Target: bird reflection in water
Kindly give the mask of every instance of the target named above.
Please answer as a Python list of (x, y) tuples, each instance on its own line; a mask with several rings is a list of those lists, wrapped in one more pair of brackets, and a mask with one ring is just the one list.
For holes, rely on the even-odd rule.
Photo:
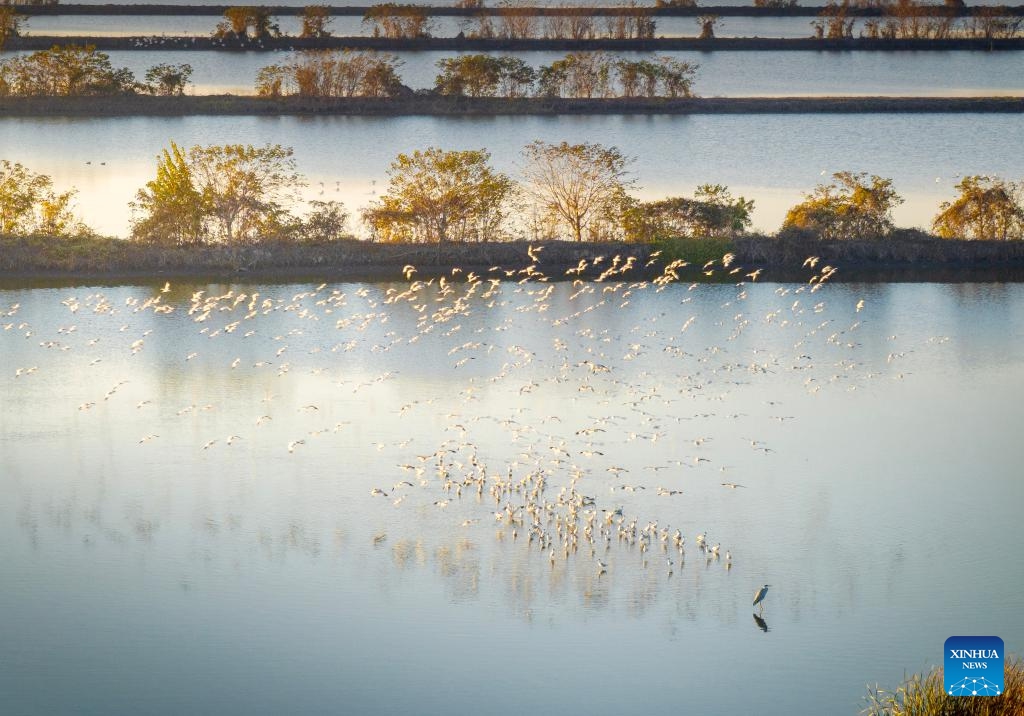
[(757, 614), (755, 612), (752, 616), (756, 626), (766, 633), (769, 631), (769, 628), (766, 621), (761, 617)]

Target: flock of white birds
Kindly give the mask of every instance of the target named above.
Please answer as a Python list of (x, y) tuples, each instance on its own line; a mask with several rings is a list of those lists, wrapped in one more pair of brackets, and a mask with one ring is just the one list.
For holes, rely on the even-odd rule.
[[(736, 499), (757, 499), (760, 471), (771, 471), (775, 446), (757, 435), (723, 437), (715, 426), (735, 424), (792, 430), (797, 419), (768, 398), (758, 419), (728, 411), (730, 390), (785, 376), (811, 395), (831, 385), (847, 391), (878, 375), (853, 357), (863, 298), (829, 318), (821, 290), (837, 270), (810, 256), (804, 263), (808, 282), (757, 288), (774, 306), (761, 316), (748, 312), (748, 292), (763, 272), (738, 266), (732, 254), (706, 263), (701, 278), (715, 283), (680, 281), (687, 263), (654, 257), (642, 264), (628, 254), (592, 258), (558, 276), (546, 275), (541, 247), (534, 247), (526, 267), (475, 272), (458, 269), (425, 278), (414, 265), (404, 267), (402, 283), (321, 285), (283, 296), (270, 287), (191, 290), (167, 283), (117, 305), (102, 290), (68, 291), (61, 302), (68, 320), (58, 327), (37, 325), (15, 304), (0, 308), (2, 333), (38, 345), (39, 362), (9, 367), (8, 378), (25, 382), (48, 370), (50, 352), (73, 352), (81, 381), (105, 359), (89, 353), (101, 336), (81, 334), (76, 320), (84, 315), (119, 325), (102, 339), (126, 361), (141, 360), (165, 324), (177, 326), (155, 350), (188, 381), (190, 366), (223, 374), (247, 373), (281, 387), (297, 375), (314, 377), (321, 397), (298, 405), (276, 398), (301, 392), (269, 388), (252, 415), (226, 434), (203, 434), (201, 427), (173, 447), (199, 472), (205, 455), (223, 451), (296, 461), (316, 444), (343, 435), (375, 468), (360, 491), (368, 514), (385, 510), (444, 513), (443, 529), (456, 533), (486, 529), (552, 573), (570, 568), (594, 581), (620, 574), (677, 575), (689, 565), (728, 571), (744, 560), (727, 534), (716, 534), (714, 514), (699, 514), (687, 501), (692, 487), (734, 492)], [(150, 449), (177, 419), (194, 421), (226, 407), (218, 401), (180, 405), (137, 392), (130, 367), (123, 377), (71, 407), (83, 419), (129, 399), (137, 435), (122, 436), (125, 451)], [(761, 329), (789, 331), (788, 354), (768, 352), (744, 334)], [(430, 363), (441, 384), (398, 381), (403, 367)], [(729, 293), (713, 312), (695, 310), (692, 297), (709, 290)], [(751, 593), (771, 577), (771, 565), (762, 565), (736, 588)], [(389, 517), (368, 528), (374, 548), (387, 547)], [(723, 340), (701, 345), (700, 323), (715, 326)], [(651, 357), (677, 366), (672, 375), (659, 372)], [(356, 430), (361, 424), (387, 426), (381, 434)], [(391, 439), (406, 421), (414, 428), (403, 439)], [(362, 373), (343, 370), (357, 356)], [(636, 297), (650, 293), (666, 295), (638, 304)], [(639, 513), (655, 503), (657, 515)], [(889, 363), (905, 355), (893, 349)]]

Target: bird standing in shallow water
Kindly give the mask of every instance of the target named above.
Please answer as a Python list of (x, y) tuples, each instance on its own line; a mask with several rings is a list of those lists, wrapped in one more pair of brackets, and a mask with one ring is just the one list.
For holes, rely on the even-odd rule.
[(767, 594), (770, 585), (765, 584), (755, 594), (753, 602), (753, 606), (761, 605), (760, 609), (763, 613), (763, 601)]

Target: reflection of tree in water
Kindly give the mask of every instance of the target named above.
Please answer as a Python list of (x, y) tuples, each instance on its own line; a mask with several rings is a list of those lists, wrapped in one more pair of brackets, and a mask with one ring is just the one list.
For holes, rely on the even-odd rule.
[(434, 555), (438, 573), (444, 578), (451, 590), (452, 596), (455, 601), (464, 601), (478, 596), (480, 585), (480, 567), (479, 560), (474, 543), (467, 539), (461, 539), (451, 546), (443, 545), (436, 548)]
[(534, 576), (529, 565), (525, 564), (526, 560), (519, 559), (508, 566), (505, 589), (513, 614), (530, 619), (533, 612), (533, 605), (536, 595)]
[(662, 574), (660, 569), (655, 569), (648, 565), (642, 572), (639, 578), (635, 578), (630, 581), (626, 603), (628, 607), (628, 612), (631, 617), (638, 618), (644, 616), (650, 608), (654, 606), (664, 588), (662, 578), (666, 575)]
[[(288, 553), (295, 552), (310, 557), (318, 557), (321, 553), (321, 541), (318, 535), (312, 533), (306, 525), (300, 522), (292, 520), (281, 529), (276, 531), (268, 529), (259, 530), (258, 538), (266, 558), (277, 561), (283, 560)], [(240, 524), (237, 519), (229, 521), (233, 529), (237, 528)]]
[(426, 564), (427, 558), (427, 554), (421, 539), (404, 539), (395, 543), (392, 548), (392, 562), (398, 570), (403, 571), (413, 566), (422, 566)]

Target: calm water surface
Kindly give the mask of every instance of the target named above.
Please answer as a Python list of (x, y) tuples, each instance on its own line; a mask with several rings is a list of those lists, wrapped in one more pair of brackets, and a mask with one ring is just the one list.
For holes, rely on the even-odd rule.
[[(214, 16), (182, 17), (150, 16), (68, 16), (30, 17), (22, 23), (22, 34), (54, 36), (184, 36), (209, 37), (221, 18)], [(725, 17), (719, 19), (714, 31), (717, 37), (768, 37), (797, 38), (813, 36), (812, 17), (776, 18)], [(664, 17), (656, 19), (656, 37), (696, 37), (703, 27), (692, 17)], [(367, 36), (372, 34), (373, 24), (363, 22), (360, 16), (335, 16), (327, 27), (334, 36)], [(433, 17), (428, 31), (435, 37), (451, 37), (462, 31), (468, 33), (478, 26), (474, 23), (468, 24), (459, 18)], [(283, 34), (297, 36), (301, 31), (301, 22), (296, 16), (277, 16), (275, 20)], [(597, 17), (594, 24), (597, 35), (607, 33), (606, 18)], [(540, 20), (534, 34), (542, 35), (546, 24)], [(863, 24), (856, 20), (853, 33), (859, 36)]]
[[(0, 289), (0, 548), (5, 580), (0, 595), (0, 685), (7, 714), (544, 713), (630, 713), (641, 703), (651, 712), (855, 713), (868, 682), (895, 685), (905, 672), (940, 663), (942, 643), (951, 634), (997, 634), (1018, 654), (1024, 641), (1024, 563), (1011, 557), (1022, 546), (1019, 415), (1024, 359), (1024, 288), (1020, 285), (826, 285), (820, 290), (769, 283), (655, 287), (649, 284), (525, 284), (494, 270), (494, 285), (212, 285)], [(571, 501), (580, 501), (578, 549), (565, 556), (558, 534)], [(617, 537), (619, 507), (623, 529), (654, 527), (649, 550)], [(764, 582), (772, 585), (760, 622), (751, 617), (751, 595)], [(695, 543), (701, 531), (722, 553), (710, 559)], [(525, 504), (542, 504), (533, 540)], [(593, 547), (583, 534), (589, 510), (595, 511)], [(522, 525), (494, 519), (507, 505)], [(541, 533), (555, 541), (553, 555), (537, 546)], [(677, 528), (687, 540), (681, 555), (671, 536)], [(612, 538), (600, 535), (606, 514), (612, 517)]]
[(367, 205), (385, 184), (387, 167), (397, 154), (436, 145), (445, 149), (488, 148), (498, 169), (517, 175), (523, 146), (536, 139), (598, 142), (617, 146), (635, 158), (640, 197), (652, 198), (689, 193), (704, 182), (727, 184), (735, 193), (755, 198), (754, 227), (772, 232), (780, 226), (786, 210), (833, 171), (865, 171), (891, 178), (906, 202), (894, 212), (899, 225), (928, 227), (940, 203), (951, 198), (959, 174), (993, 174), (1015, 179), (1024, 175), (1024, 143), (1011, 140), (1020, 134), (1019, 118), (1013, 115), (957, 115), (654, 116), (650, 117), (546, 117), (451, 119), (423, 117), (370, 118), (218, 117), (89, 119), (0, 119), (0, 143), (4, 157), (54, 177), (57, 186), (79, 188), (78, 206), (85, 220), (99, 231), (121, 236), (128, 234), (129, 204), (138, 189), (155, 176), (155, 156), (172, 140), (183, 146), (233, 142), (260, 144), (271, 142), (294, 147), (299, 170), (310, 179), (309, 198), (341, 199), (351, 211)]

